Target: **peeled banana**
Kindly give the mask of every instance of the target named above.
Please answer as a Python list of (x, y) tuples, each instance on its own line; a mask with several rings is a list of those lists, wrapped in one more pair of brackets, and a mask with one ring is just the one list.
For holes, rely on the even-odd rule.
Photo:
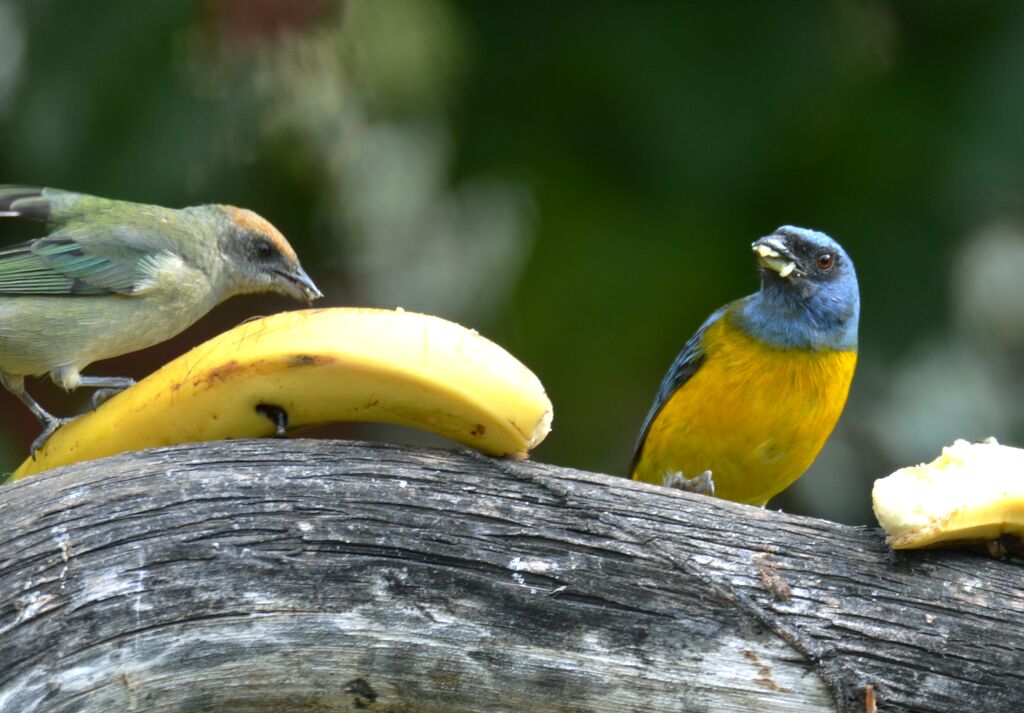
[(952, 446), (944, 447), (941, 455), (930, 463), (901, 469), (889, 476), (875, 481), (872, 496), (875, 515), (887, 534), (890, 546), (895, 550), (946, 545), (990, 542), (1004, 535), (1024, 536), (1024, 450), (998, 444), (991, 439), (980, 444), (958, 439)]
[(128, 451), (185, 442), (265, 436), (307, 426), (340, 421), (384, 422), (428, 430), (491, 455), (523, 458), (549, 433), (553, 408), (538, 378), (505, 350), (474, 332), (441, 318), (397, 310), (330, 308), (286, 312), (246, 322), (201, 344), (83, 416), (59, 428), (33, 458), (27, 459), (12, 476), (16, 479), (59, 466)]

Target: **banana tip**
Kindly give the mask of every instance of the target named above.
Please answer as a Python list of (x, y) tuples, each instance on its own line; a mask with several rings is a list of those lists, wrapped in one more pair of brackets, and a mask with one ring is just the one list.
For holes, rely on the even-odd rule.
[(551, 431), (551, 426), (553, 418), (553, 410), (550, 406), (544, 412), (534, 428), (527, 445), (527, 451), (531, 450), (541, 443)]

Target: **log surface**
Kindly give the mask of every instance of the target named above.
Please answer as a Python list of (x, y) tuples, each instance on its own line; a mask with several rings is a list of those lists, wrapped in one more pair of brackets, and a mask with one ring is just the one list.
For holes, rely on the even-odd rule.
[(495, 460), (471, 453), (325, 440), (257, 440), (183, 445), (84, 463), (0, 487), (0, 707), (3, 713), (156, 711), (865, 711), (869, 685), (880, 711), (1024, 711), (1024, 569), (1018, 564), (955, 551), (892, 553), (878, 529), (851, 527), (698, 497), (607, 476), (538, 464)]

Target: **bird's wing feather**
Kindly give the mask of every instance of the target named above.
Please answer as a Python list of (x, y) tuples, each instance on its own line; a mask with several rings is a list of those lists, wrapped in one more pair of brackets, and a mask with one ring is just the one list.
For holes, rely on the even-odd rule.
[(644, 422), (639, 436), (630, 467), (630, 473), (634, 472), (650, 427), (653, 422), (671, 396), (680, 388), (699, 370), (705, 359), (705, 355), (702, 343), (703, 337), (708, 328), (723, 316), (728, 306), (726, 306), (713, 313), (690, 338), (676, 357), (661, 383), (652, 406)]
[(90, 245), (71, 238), (56, 235), (38, 239), (0, 250), (0, 295), (96, 295), (116, 293), (132, 295), (148, 277), (151, 270), (150, 252), (125, 245)]
[[(24, 217), (46, 221), (53, 232), (47, 236), (0, 250), (0, 295), (75, 295), (136, 294), (147, 289), (155, 271), (166, 266), (156, 258), (174, 250), (175, 239), (187, 238), (189, 233), (176, 211), (159, 207), (105, 199), (61, 190), (0, 184), (0, 217)], [(149, 225), (160, 225), (158, 230), (150, 229)]]

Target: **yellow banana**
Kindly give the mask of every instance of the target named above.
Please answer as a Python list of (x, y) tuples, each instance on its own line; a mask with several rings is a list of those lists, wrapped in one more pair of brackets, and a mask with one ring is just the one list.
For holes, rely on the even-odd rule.
[(370, 421), (412, 426), (433, 432), (492, 455), (523, 457), (549, 433), (553, 408), (538, 378), (505, 350), (474, 332), (440, 318), (398, 310), (332, 308), (286, 312), (246, 322), (201, 344), (87, 414), (59, 428), (38, 452), (12, 475), (15, 479), (62, 465), (140, 449), (177, 443), (271, 435), (279, 426), (291, 429), (338, 421)]
[(889, 476), (875, 481), (872, 496), (875, 515), (887, 534), (890, 546), (896, 550), (943, 545), (990, 542), (1005, 534), (1024, 536), (1024, 450), (1001, 445), (990, 439), (979, 444), (958, 439), (952, 446), (944, 447), (941, 455), (930, 463), (901, 469)]

